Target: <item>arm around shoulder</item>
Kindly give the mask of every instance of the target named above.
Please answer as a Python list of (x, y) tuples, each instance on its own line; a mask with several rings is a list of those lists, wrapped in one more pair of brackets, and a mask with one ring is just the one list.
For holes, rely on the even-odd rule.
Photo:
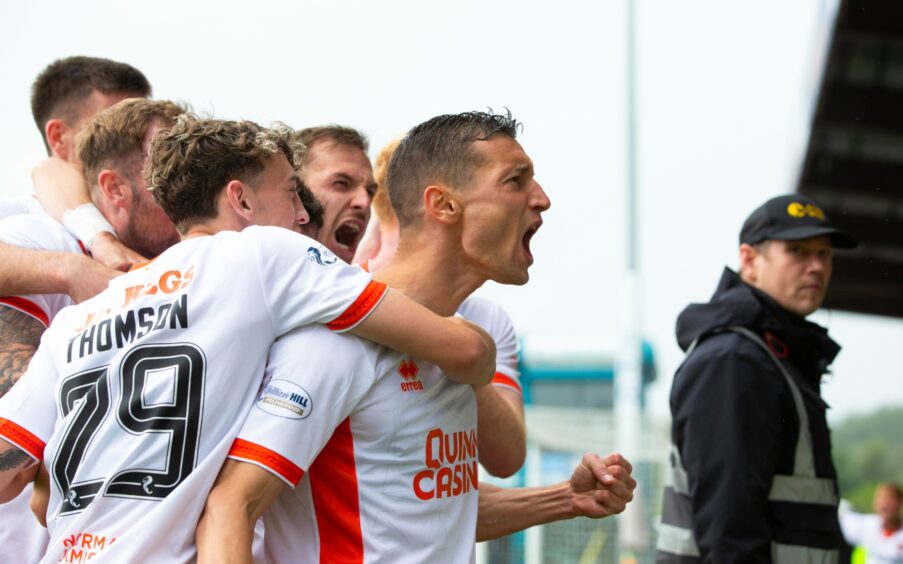
[(496, 350), (494, 342), (488, 334), (476, 325), (460, 318), (439, 316), (397, 291), (389, 290), (383, 299), (369, 315), (350, 331), (359, 336), (437, 365), (452, 379), (463, 384), (482, 384), (488, 382), (494, 374)]

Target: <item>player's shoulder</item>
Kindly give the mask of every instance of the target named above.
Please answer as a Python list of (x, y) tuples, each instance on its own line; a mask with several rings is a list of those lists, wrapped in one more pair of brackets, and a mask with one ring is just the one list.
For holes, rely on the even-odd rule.
[(384, 352), (384, 347), (349, 333), (337, 333), (322, 324), (311, 324), (296, 328), (277, 339), (271, 348), (268, 363), (296, 363), (315, 364), (319, 366), (331, 366), (345, 369), (362, 365), (374, 365)]
[(458, 309), (457, 313), (466, 319), (484, 327), (494, 324), (511, 324), (510, 317), (501, 305), (494, 301), (478, 296), (472, 295), (465, 299)]
[(70, 234), (65, 228), (52, 218), (44, 214), (26, 213), (8, 216), (0, 220), (0, 238), (13, 244), (18, 243), (32, 247), (49, 250), (57, 250), (74, 251), (81, 250), (77, 239)]

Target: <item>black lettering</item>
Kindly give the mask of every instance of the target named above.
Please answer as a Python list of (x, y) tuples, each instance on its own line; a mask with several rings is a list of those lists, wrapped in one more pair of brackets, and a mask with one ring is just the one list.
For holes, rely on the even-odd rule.
[[(92, 325), (89, 329), (85, 330), (81, 335), (79, 352), (79, 358), (82, 358), (93, 353), (93, 342), (96, 329), (96, 325)], [(85, 350), (87, 346), (87, 351)]]
[(165, 328), (168, 315), (172, 307), (172, 304), (165, 304), (159, 307), (157, 314), (157, 322), (153, 330), (159, 330)]
[(117, 347), (122, 348), (126, 344), (130, 343), (135, 338), (136, 328), (135, 316), (134, 311), (130, 310), (123, 316), (118, 314), (115, 319), (115, 323), (114, 327), (116, 336)]
[(98, 351), (106, 351), (112, 349), (112, 337), (111, 333), (112, 319), (106, 319), (98, 324), (97, 337), (97, 342), (96, 346)]
[(170, 319), (170, 328), (175, 330), (178, 321), (179, 328), (187, 328), (188, 323), (187, 304), (187, 295), (183, 294), (178, 301), (173, 302), (172, 309), (169, 319)]
[[(138, 323), (142, 330), (138, 332), (135, 339), (139, 339), (146, 335), (153, 327), (154, 322), (153, 317), (154, 312), (153, 308), (146, 307), (138, 310)], [(149, 315), (151, 319), (147, 319)]]

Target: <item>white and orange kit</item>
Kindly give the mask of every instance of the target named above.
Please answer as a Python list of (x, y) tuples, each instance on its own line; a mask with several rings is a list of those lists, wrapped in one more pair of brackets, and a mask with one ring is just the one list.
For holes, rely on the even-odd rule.
[[(37, 522), (29, 507), (32, 488), (29, 484), (19, 496), (0, 508), (0, 562), (34, 562), (42, 556), (49, 540), (47, 530)], [(21, 202), (23, 209), (15, 211), (25, 215), (12, 215), (0, 220), (0, 242), (27, 249), (82, 253), (88, 254), (83, 245), (58, 223), (44, 213), (34, 213), (27, 204), (37, 201), (33, 198), (16, 199)], [(31, 316), (46, 328), (60, 310), (74, 302), (65, 294), (0, 296), (0, 306), (14, 309)], [(0, 204), (0, 216), (12, 211)]]
[(463, 301), (457, 312), (462, 317), (478, 325), (486, 331), (495, 340), (497, 353), (496, 364), (496, 372), (492, 381), (492, 385), (502, 388), (509, 389), (521, 394), (523, 393), (518, 365), (519, 343), (511, 319), (502, 307), (490, 300), (476, 296), (471, 296)]
[(51, 498), (47, 516), (51, 540), (43, 562), (188, 562), (195, 558), (194, 531), (208, 492), (260, 387), (267, 351), (278, 336), (305, 324), (324, 323), (332, 330), (349, 329), (371, 312), (386, 290), (358, 268), (345, 265), (315, 241), (277, 227), (251, 227), (241, 231), (194, 238), (175, 245), (151, 263), (113, 280), (108, 289), (93, 299), (62, 311), (48, 330), (25, 376), (0, 402), (0, 435), (45, 463), (51, 477)]
[(264, 516), (266, 553), (276, 562), (367, 562), (469, 562), (473, 559), (478, 496), (478, 468), (476, 404), (472, 387), (451, 382), (438, 368), (352, 336), (336, 336), (319, 326), (299, 328), (276, 342), (270, 351), (265, 382), (229, 456), (267, 469), (293, 488), (281, 495)]

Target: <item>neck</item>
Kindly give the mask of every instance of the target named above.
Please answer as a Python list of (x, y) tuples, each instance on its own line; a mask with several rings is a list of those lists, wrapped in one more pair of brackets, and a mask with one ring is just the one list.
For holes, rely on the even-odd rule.
[(470, 267), (460, 251), (460, 245), (451, 244), (442, 238), (423, 234), (414, 240), (402, 234), (397, 252), (375, 275), (377, 279), (396, 289), (403, 291), (406, 295), (440, 315), (448, 316), (453, 315), (468, 296), (488, 279)]
[(891, 532), (898, 530), (901, 526), (901, 518), (898, 516), (892, 518), (883, 520), (883, 530)]

